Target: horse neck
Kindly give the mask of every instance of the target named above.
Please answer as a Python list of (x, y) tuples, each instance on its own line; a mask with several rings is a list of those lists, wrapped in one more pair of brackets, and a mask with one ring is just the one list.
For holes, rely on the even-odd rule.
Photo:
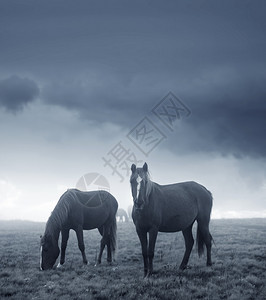
[(154, 191), (155, 186), (156, 184), (150, 180), (149, 179), (146, 183), (145, 199), (147, 201), (149, 201), (149, 199), (151, 195)]
[(67, 219), (70, 205), (69, 201), (64, 197), (65, 198), (60, 198), (60, 199), (57, 204), (47, 222), (46, 227), (45, 233), (46, 233), (54, 237), (58, 240), (60, 231), (63, 225)]
[(154, 200), (155, 202), (155, 198), (154, 196), (158, 193), (158, 189), (159, 185), (156, 183), (150, 180), (147, 183), (145, 199), (145, 203), (146, 202), (144, 207), (143, 210), (146, 213), (144, 214), (149, 213), (147, 214), (153, 213), (154, 209), (154, 204), (155, 206)]
[(57, 241), (58, 241), (60, 232), (61, 229), (59, 224), (56, 222), (52, 215), (51, 215), (48, 220), (46, 225), (45, 234), (45, 235), (49, 235)]

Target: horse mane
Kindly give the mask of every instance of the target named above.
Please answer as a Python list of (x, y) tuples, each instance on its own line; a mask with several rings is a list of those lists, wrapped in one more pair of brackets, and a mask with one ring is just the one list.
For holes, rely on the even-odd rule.
[(151, 181), (149, 172), (144, 172), (143, 175), (143, 180), (145, 181), (146, 187), (146, 198), (150, 198), (149, 197), (152, 191), (154, 184), (155, 183)]
[(73, 196), (75, 197), (72, 192), (68, 190), (61, 196), (59, 200), (51, 214), (47, 222), (46, 227), (45, 233), (48, 234), (53, 235), (54, 233), (55, 228), (57, 228), (61, 229), (63, 225), (66, 221), (67, 220), (69, 211), (70, 211), (71, 201), (73, 201)]

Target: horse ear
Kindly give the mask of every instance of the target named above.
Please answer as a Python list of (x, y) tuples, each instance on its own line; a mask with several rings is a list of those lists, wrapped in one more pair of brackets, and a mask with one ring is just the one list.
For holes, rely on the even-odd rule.
[(131, 170), (133, 174), (136, 170), (136, 165), (134, 164), (132, 164), (131, 169)]
[(145, 162), (143, 166), (143, 168), (144, 172), (148, 172), (148, 166), (146, 162)]

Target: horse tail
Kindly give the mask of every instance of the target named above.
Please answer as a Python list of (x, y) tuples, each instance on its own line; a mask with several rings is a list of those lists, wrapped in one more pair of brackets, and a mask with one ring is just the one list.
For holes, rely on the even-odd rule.
[(111, 224), (110, 231), (110, 246), (113, 259), (114, 257), (115, 259), (115, 255), (117, 240), (117, 228), (116, 217), (114, 217)]
[[(204, 251), (204, 244), (206, 244), (205, 239), (204, 241), (204, 237), (200, 229), (198, 224), (197, 231), (197, 236), (196, 241), (198, 249), (198, 254), (200, 258), (203, 255)], [(210, 241), (214, 243), (214, 241), (211, 234), (209, 233), (208, 232), (210, 240)]]
[(197, 236), (196, 240), (198, 251), (199, 258), (203, 255), (204, 251), (204, 246), (205, 244), (207, 248), (212, 246), (213, 239), (209, 231), (209, 227), (210, 217), (213, 201), (213, 198), (212, 193), (203, 186), (201, 186), (202, 190), (202, 197), (197, 201), (201, 201), (201, 202), (199, 206), (200, 207), (199, 214), (197, 218), (197, 224), (198, 222), (197, 231)]

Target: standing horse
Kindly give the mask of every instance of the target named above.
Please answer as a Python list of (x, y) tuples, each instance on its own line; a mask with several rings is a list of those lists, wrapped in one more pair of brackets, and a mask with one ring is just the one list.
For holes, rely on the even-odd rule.
[(104, 248), (107, 244), (107, 261), (111, 263), (116, 246), (116, 215), (118, 204), (115, 198), (109, 193), (105, 191), (99, 191), (83, 192), (76, 189), (69, 189), (61, 196), (59, 200), (47, 222), (44, 235), (41, 239), (40, 262), (40, 270), (52, 269), (60, 252), (58, 245), (58, 242), (60, 231), (62, 236), (61, 243), (61, 254), (59, 266), (64, 264), (65, 260), (65, 253), (70, 229), (73, 229), (76, 233), (79, 248), (83, 258), (83, 263), (87, 265), (87, 259), (85, 253), (85, 249), (83, 237), (83, 230), (89, 230), (97, 228), (102, 236), (99, 255), (98, 258), (98, 263), (101, 263), (101, 259)]
[[(197, 240), (199, 257), (203, 252), (205, 243), (207, 250), (207, 265), (211, 267), (211, 244), (212, 238), (209, 229), (210, 214), (212, 207), (212, 195), (205, 187), (195, 182), (186, 182), (167, 185), (160, 185), (151, 181), (149, 177), (148, 168), (146, 162), (142, 168), (136, 168), (135, 163), (131, 167), (132, 174), (130, 180), (131, 188), (134, 204), (132, 214), (133, 221), (141, 244), (144, 263), (144, 276), (151, 276), (153, 269), (154, 250), (158, 232), (175, 232), (182, 231), (184, 237), (186, 249), (180, 267), (181, 271), (186, 268), (193, 247), (194, 241), (192, 233), (192, 227), (196, 219), (198, 224), (197, 231)], [(149, 243), (147, 239), (147, 233), (149, 233)]]

